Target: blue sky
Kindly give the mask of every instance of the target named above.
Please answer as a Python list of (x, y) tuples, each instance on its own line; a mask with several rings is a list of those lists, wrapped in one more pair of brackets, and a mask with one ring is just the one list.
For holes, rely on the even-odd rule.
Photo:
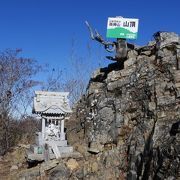
[[(120, 0), (64, 0), (0, 0), (0, 49), (1, 51), (7, 48), (22, 48), (24, 56), (36, 59), (40, 64), (44, 64), (48, 63), (52, 67), (63, 69), (68, 69), (69, 62), (68, 60), (71, 49), (72, 38), (76, 40), (76, 53), (83, 56), (86, 55), (86, 49), (87, 43), (91, 43), (92, 51), (95, 55), (100, 48), (97, 43), (90, 41), (88, 31), (83, 21), (88, 20), (105, 38), (107, 19), (109, 17), (121, 16), (129, 18), (139, 18), (139, 30), (138, 39), (134, 43), (141, 45), (145, 44), (150, 40), (152, 40), (153, 33), (157, 31), (172, 31), (180, 34), (180, 0), (151, 0), (147, 1), (143, 0), (130, 1)], [(101, 64), (106, 64), (111, 62), (105, 59), (101, 59)], [(94, 67), (98, 66), (95, 59), (91, 61)]]

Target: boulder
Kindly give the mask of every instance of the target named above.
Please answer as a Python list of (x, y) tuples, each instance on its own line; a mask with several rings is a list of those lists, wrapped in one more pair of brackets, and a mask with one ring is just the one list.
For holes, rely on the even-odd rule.
[(79, 165), (77, 161), (74, 159), (69, 159), (66, 163), (67, 167), (72, 171), (76, 169), (78, 169)]

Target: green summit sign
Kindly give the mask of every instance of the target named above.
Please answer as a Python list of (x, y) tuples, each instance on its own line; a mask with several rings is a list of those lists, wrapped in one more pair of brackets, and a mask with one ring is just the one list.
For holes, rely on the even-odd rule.
[(138, 27), (139, 19), (124, 18), (120, 17), (110, 17), (108, 18), (107, 29), (107, 38), (118, 38), (133, 39), (137, 39)]

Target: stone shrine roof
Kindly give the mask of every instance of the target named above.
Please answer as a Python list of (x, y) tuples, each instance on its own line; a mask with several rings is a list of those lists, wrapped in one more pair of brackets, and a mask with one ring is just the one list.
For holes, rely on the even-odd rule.
[(69, 92), (57, 92), (39, 91), (35, 91), (35, 94), (33, 106), (33, 113), (45, 115), (64, 115), (72, 112), (72, 111), (69, 104), (69, 100), (68, 98)]

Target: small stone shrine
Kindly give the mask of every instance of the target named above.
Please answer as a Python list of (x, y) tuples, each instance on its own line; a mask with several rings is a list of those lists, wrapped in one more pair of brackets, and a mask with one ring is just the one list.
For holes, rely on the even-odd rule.
[(40, 116), (41, 120), (42, 127), (41, 128), (41, 132), (37, 132), (36, 135), (36, 140), (35, 144), (31, 146), (27, 154), (27, 157), (28, 161), (40, 160), (44, 160), (46, 161), (50, 159), (63, 157), (61, 156), (73, 152), (73, 148), (67, 144), (66, 136), (65, 131), (64, 124), (65, 120), (67, 120), (70, 113), (72, 112), (69, 103), (68, 97), (69, 93), (67, 92), (55, 92), (39, 91), (35, 91), (34, 103), (33, 108), (33, 113), (34, 113)]

